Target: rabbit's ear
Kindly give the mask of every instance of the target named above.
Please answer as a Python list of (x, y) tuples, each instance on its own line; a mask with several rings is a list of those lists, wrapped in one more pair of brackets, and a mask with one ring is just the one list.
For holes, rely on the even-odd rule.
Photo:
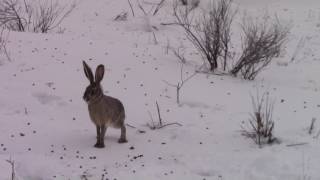
[(105, 69), (104, 70), (104, 65), (100, 64), (96, 69), (95, 77), (95, 81), (96, 83), (100, 83), (103, 78)]
[(91, 69), (84, 60), (83, 62), (83, 65), (85, 74), (86, 76), (89, 80), (91, 84), (95, 81), (94, 80), (93, 74)]

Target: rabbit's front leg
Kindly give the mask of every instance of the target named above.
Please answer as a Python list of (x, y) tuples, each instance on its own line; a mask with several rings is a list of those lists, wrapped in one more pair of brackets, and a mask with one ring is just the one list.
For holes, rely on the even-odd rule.
[(102, 136), (101, 131), (101, 127), (98, 125), (96, 125), (97, 137), (97, 141), (95, 145), (93, 146), (99, 148), (103, 148), (104, 146), (104, 144), (101, 144), (104, 142), (101, 142), (101, 134)]
[(100, 136), (101, 140), (100, 138), (101, 146), (101, 147), (105, 147), (104, 143), (104, 139), (107, 128), (106, 125), (102, 125), (101, 128), (101, 135)]

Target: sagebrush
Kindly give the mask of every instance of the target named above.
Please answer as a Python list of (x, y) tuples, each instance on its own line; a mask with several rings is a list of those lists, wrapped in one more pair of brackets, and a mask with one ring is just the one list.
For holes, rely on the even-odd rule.
[(179, 8), (177, 2), (174, 6), (173, 12), (176, 20), (176, 24), (177, 24), (183, 28), (185, 32), (187, 37), (190, 41), (197, 49), (210, 66), (210, 71), (213, 71), (218, 68), (219, 65), (218, 60), (223, 58), (224, 62), (222, 63), (223, 69), (226, 69), (226, 62), (229, 50), (231, 27), (235, 13), (231, 8), (232, 0), (218, 0), (220, 1), (210, 3), (210, 7), (208, 11), (202, 10), (198, 18), (194, 19), (193, 9), (186, 7)]
[(0, 26), (13, 31), (25, 31), (38, 32), (45, 33), (58, 27), (61, 23), (72, 11), (75, 7), (77, 3), (73, 3), (69, 6), (64, 6), (59, 4), (58, 1), (49, 0), (45, 1), (37, 1), (37, 2), (30, 0), (29, 1), (25, 0), (1, 0), (0, 7)]
[(242, 49), (241, 55), (239, 59), (231, 70), (231, 74), (235, 76), (239, 74), (245, 79), (254, 80), (258, 74), (260, 72), (270, 64), (275, 57), (279, 56), (282, 49), (287, 39), (289, 32), (289, 26), (285, 25), (276, 18), (275, 20), (266, 19), (261, 22), (253, 20), (249, 18), (245, 19), (242, 25), (243, 34)]
[(251, 99), (253, 108), (253, 112), (251, 113), (249, 118), (247, 122), (246, 121), (243, 127), (242, 125), (243, 135), (245, 136), (253, 139), (255, 143), (256, 143), (260, 146), (264, 144), (272, 144), (277, 139), (273, 136), (274, 132), (275, 123), (273, 119), (274, 104), (274, 100), (271, 100), (271, 99), (268, 92), (266, 92), (261, 95), (260, 96), (258, 92), (256, 96), (251, 95)]

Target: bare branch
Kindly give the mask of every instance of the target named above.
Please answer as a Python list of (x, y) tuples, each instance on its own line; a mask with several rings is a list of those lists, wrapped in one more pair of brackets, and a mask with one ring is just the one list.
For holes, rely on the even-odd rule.
[(138, 6), (142, 12), (143, 12), (146, 17), (148, 14), (142, 6), (139, 1), (140, 0), (137, 0)]
[(181, 25), (179, 23), (173, 22), (171, 23), (161, 23), (159, 24), (165, 26), (172, 25)]
[(126, 12), (121, 12), (121, 13), (117, 15), (114, 19), (114, 21), (126, 21), (127, 19), (128, 13)]
[(312, 118), (311, 122), (308, 133), (311, 135), (314, 129), (314, 125), (316, 120), (316, 118)]
[(157, 101), (156, 100), (156, 104), (158, 115), (159, 125), (162, 126), (162, 120), (160, 112), (160, 109)]
[(178, 123), (174, 122), (176, 123), (171, 123), (165, 124), (157, 128), (160, 129), (167, 126), (171, 125), (175, 125), (182, 126), (182, 124)]
[(136, 129), (136, 127), (127, 123), (126, 122), (126, 126)]
[(8, 162), (11, 166), (11, 180), (16, 180), (15, 169), (15, 164), (14, 160), (10, 159), (5, 161)]
[(165, 2), (165, 0), (161, 0), (158, 4), (153, 14), (153, 16), (155, 16), (161, 8), (162, 7), (164, 2)]
[(131, 11), (134, 18), (135, 14), (131, 3), (130, 0), (128, 0), (128, 3), (131, 9)]
[(285, 145), (288, 147), (299, 146), (303, 145), (307, 145), (309, 143), (305, 142), (301, 142), (303, 143), (297, 143)]
[(156, 129), (156, 127), (154, 123), (154, 121), (152, 115), (150, 111), (148, 111), (148, 113), (152, 123), (152, 125), (147, 124), (148, 127), (153, 130), (154, 129)]
[(158, 43), (156, 36), (154, 31), (152, 31), (153, 35), (154, 43), (156, 46)]
[(301, 37), (297, 45), (291, 58), (291, 62), (295, 61), (299, 53), (304, 47), (306, 43), (306, 39), (305, 37)]
[(186, 64), (186, 60), (184, 56), (184, 49), (186, 49), (182, 46), (181, 46), (177, 48), (176, 49), (172, 47), (169, 47), (169, 48), (173, 53), (180, 61), (180, 62), (184, 64), (185, 62)]

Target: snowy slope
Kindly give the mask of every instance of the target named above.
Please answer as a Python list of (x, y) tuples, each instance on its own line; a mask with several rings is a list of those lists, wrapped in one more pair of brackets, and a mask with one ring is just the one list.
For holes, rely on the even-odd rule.
[[(176, 57), (170, 52), (166, 55), (166, 47), (168, 42), (177, 48), (181, 43), (187, 47), (186, 57), (188, 61), (184, 68), (185, 78), (202, 65), (202, 61), (188, 41), (179, 27), (171, 26), (161, 26), (160, 22), (172, 22), (172, 1), (168, 0), (157, 16), (149, 18), (150, 23), (160, 29), (155, 32), (158, 43), (154, 43), (154, 37), (141, 11), (135, 6), (136, 17), (132, 17), (127, 0), (81, 0), (72, 14), (61, 25), (67, 29), (63, 34), (41, 34), (10, 32), (8, 46), (12, 61), (2, 60), (0, 70), (0, 179), (10, 180), (11, 166), (5, 161), (11, 158), (16, 162), (16, 173), (19, 180), (30, 180), (55, 179), (59, 180), (96, 179), (139, 180), (143, 179), (228, 180), (320, 180), (319, 138), (315, 137), (319, 130), (320, 108), (320, 7), (320, 0), (308, 0), (303, 2), (299, 0), (234, 0), (234, 6), (238, 8), (241, 15), (247, 13), (254, 16), (275, 13), (293, 25), (288, 44), (284, 54), (254, 81), (247, 81), (228, 76), (218, 76), (199, 73), (185, 84), (181, 92), (181, 106), (177, 106), (175, 88), (168, 85), (165, 81), (176, 85), (180, 79), (180, 64)], [(127, 116), (126, 122), (135, 128), (127, 127), (128, 144), (117, 144), (121, 131), (109, 128), (105, 139), (106, 149), (97, 149), (93, 147), (96, 138), (95, 129), (89, 118), (86, 103), (81, 99), (88, 82), (83, 73), (82, 59), (94, 68), (101, 63), (107, 68), (102, 83), (106, 94), (119, 98), (125, 106)], [(240, 126), (252, 110), (249, 93), (256, 93), (257, 88), (261, 91), (269, 91), (276, 100), (274, 118), (276, 122), (275, 135), (282, 143), (260, 148), (251, 140), (241, 136)], [(149, 111), (157, 122), (156, 100), (159, 104), (162, 118), (165, 123), (179, 122), (182, 126), (173, 125), (157, 130), (151, 130), (145, 125), (151, 122)], [(112, 19), (122, 11), (129, 11), (128, 21), (116, 22)], [(317, 118), (314, 134), (308, 135), (308, 129), (312, 118)], [(301, 38), (305, 42), (292, 63), (291, 59)], [(291, 147), (286, 146), (294, 143), (308, 143), (304, 145)], [(201, 0), (201, 6), (205, 8), (206, 2)], [(151, 0), (146, 2), (158, 2)]]

